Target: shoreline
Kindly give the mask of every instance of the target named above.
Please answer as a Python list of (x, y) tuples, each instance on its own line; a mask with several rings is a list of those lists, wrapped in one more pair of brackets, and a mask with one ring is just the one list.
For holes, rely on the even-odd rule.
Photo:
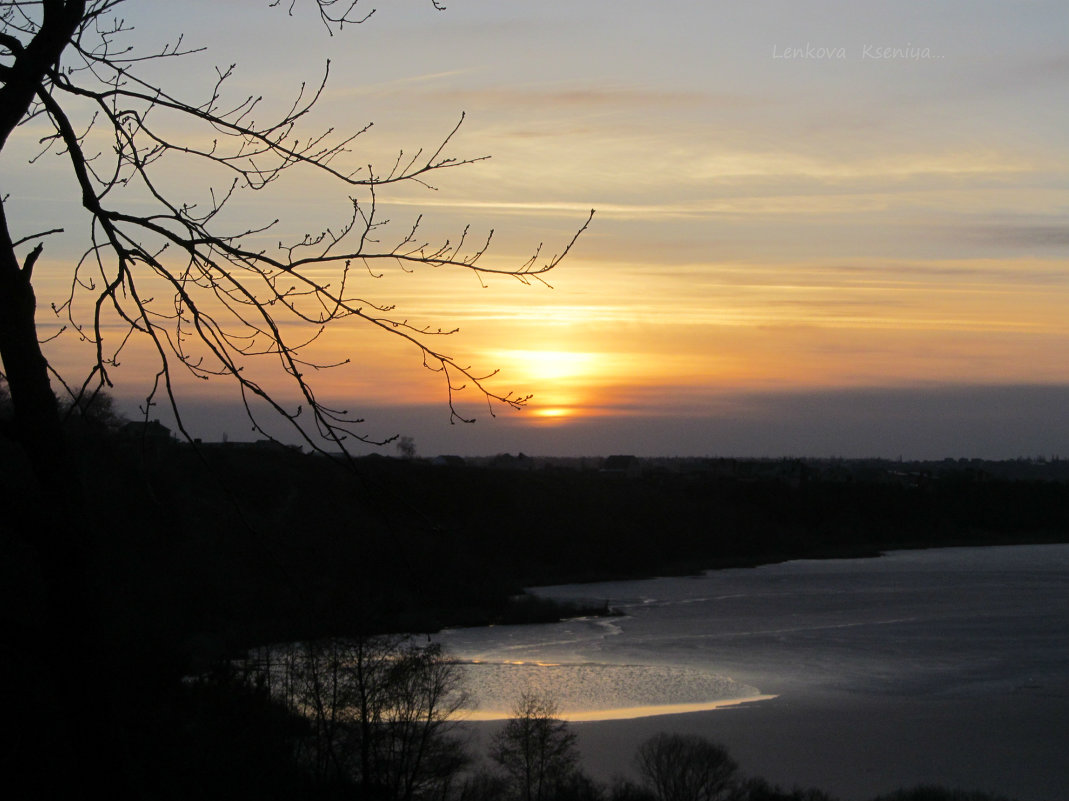
[[(627, 720), (710, 711), (776, 699), (777, 695), (761, 694), (758, 695), (702, 702), (650, 705), (570, 712), (564, 711), (560, 713), (559, 718), (570, 723), (592, 723)], [(463, 718), (464, 722), (484, 723), (507, 720), (512, 716), (510, 711), (481, 712), (477, 710), (465, 711)]]
[[(1069, 763), (1063, 758), (1069, 737), (1069, 680), (1063, 686), (1026, 688), (990, 697), (906, 697), (817, 692), (799, 697), (781, 696), (758, 703), (741, 703), (710, 710), (612, 720), (572, 722), (584, 770), (594, 779), (607, 784), (618, 778), (637, 779), (632, 759), (640, 743), (660, 732), (697, 734), (723, 744), (738, 763), (743, 777), (759, 777), (788, 790), (798, 787), (819, 789), (842, 801), (861, 801), (920, 785), (937, 785), (961, 791), (977, 791), (1023, 801), (1062, 801), (1069, 786)], [(464, 721), (463, 725), (477, 741), (486, 741), (502, 722)]]
[[(584, 769), (597, 782), (610, 783), (616, 776), (635, 780), (633, 757), (641, 742), (660, 732), (700, 735), (725, 745), (746, 778), (761, 778), (785, 789), (816, 788), (841, 801), (863, 801), (926, 784), (1024, 801), (1065, 801), (1069, 782), (1069, 674), (1064, 673), (1065, 639), (1061, 613), (1027, 603), (1010, 603), (1004, 593), (1010, 586), (1030, 597), (1041, 590), (1055, 600), (1064, 597), (1064, 545), (1059, 545), (1055, 562), (1050, 551), (1008, 586), (1005, 579), (1026, 564), (1011, 553), (984, 555), (978, 575), (987, 576), (982, 605), (963, 595), (943, 612), (954, 625), (912, 617), (911, 607), (882, 612), (868, 623), (907, 623), (874, 674), (868, 661), (850, 662), (850, 648), (834, 647), (790, 671), (790, 650), (772, 647), (754, 652), (734, 649), (729, 635), (718, 644), (716, 664), (726, 675), (737, 676), (756, 693), (776, 694), (756, 704), (744, 700), (700, 710), (631, 707), (646, 714), (587, 721), (562, 713), (575, 731)], [(971, 647), (969, 637), (954, 645), (961, 626), (967, 635), (977, 614), (993, 615), (993, 649)], [(969, 559), (950, 571), (938, 559), (926, 574), (932, 579), (968, 575), (977, 565)], [(813, 630), (840, 630), (842, 620), (818, 618)], [(925, 650), (926, 638), (949, 636), (950, 646)], [(916, 604), (929, 603), (928, 584), (920, 582)], [(471, 722), (471, 729), (491, 733), (498, 724)], [(773, 642), (777, 633), (794, 629), (772, 626), (765, 640)], [(1044, 647), (1027, 659), (1027, 648), (1038, 643)], [(851, 643), (855, 650), (867, 644), (863, 638)], [(969, 550), (987, 550), (987, 546), (964, 546)], [(573, 588), (557, 587), (562, 595)]]
[(661, 731), (698, 734), (725, 744), (745, 775), (761, 777), (784, 788), (815, 787), (845, 801), (857, 801), (923, 784), (1003, 795), (1021, 801), (1058, 801), (1069, 787), (1069, 763), (1063, 758), (1069, 735), (1069, 683), (1061, 687), (1040, 687), (987, 697), (904, 697), (819, 693), (797, 697), (781, 696), (758, 703), (744, 703), (713, 710), (621, 720), (574, 723), (584, 766), (595, 779), (608, 782), (616, 775), (633, 776), (632, 758), (640, 742)]

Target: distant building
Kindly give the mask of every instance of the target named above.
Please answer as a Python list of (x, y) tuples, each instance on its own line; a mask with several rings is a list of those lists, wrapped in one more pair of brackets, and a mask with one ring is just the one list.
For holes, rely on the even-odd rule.
[(221, 442), (202, 442), (199, 438), (193, 441), (199, 449), (210, 450), (243, 451), (287, 453), (292, 452), (303, 452), (301, 445), (292, 445), (269, 439), (261, 439), (250, 441), (233, 441), (224, 437)]
[(168, 428), (158, 421), (154, 420), (146, 421), (132, 421), (124, 424), (117, 430), (121, 437), (131, 439), (138, 439), (155, 442), (167, 442), (174, 441), (174, 436)]
[(129, 422), (120, 426), (116, 431), (116, 438), (127, 447), (136, 449), (144, 453), (158, 454), (162, 452), (168, 453), (179, 445), (171, 430), (156, 420), (146, 421), (142, 420)]

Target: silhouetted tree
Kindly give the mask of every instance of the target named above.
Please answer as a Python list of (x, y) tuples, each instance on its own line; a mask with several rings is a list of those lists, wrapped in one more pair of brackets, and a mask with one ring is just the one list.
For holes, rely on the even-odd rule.
[(457, 713), (471, 701), (463, 686), (458, 666), (446, 658), (439, 644), (418, 645), (406, 644), (397, 654), (388, 671), (387, 680), (389, 702), (381, 711), (374, 740), (375, 767), (381, 785), (387, 789), (387, 798), (402, 801), (444, 797), (460, 771), (470, 760), (460, 739), (453, 735)]
[(250, 667), (272, 694), (309, 720), (309, 734), (298, 754), (321, 785), (353, 783), (361, 788), (364, 796), (396, 801), (444, 798), (470, 760), (462, 741), (454, 734), (458, 712), (470, 701), (457, 666), (444, 655), (439, 644), (417, 645), (405, 636), (338, 638), (264, 651)]
[(557, 717), (558, 712), (557, 703), (550, 698), (533, 693), (523, 693), (513, 710), (513, 715), (493, 740), (490, 752), (491, 758), (500, 765), (511, 778), (514, 795), (522, 801), (547, 801), (554, 798), (575, 772), (578, 759), (576, 736), (567, 723)]
[(66, 399), (60, 403), (64, 421), (69, 428), (73, 427), (81, 431), (89, 431), (99, 433), (113, 432), (125, 423), (125, 418), (115, 408), (114, 400), (110, 394), (98, 388), (93, 392)]
[(414, 440), (411, 436), (401, 436), (398, 440), (396, 446), (399, 455), (405, 459), (411, 459), (415, 458), (417, 452)]
[(461, 786), (457, 797), (458, 801), (500, 801), (509, 797), (512, 789), (508, 779), (503, 776), (483, 770), (467, 776)]
[[(0, 2), (0, 146), (23, 124), (32, 122), (44, 149), (64, 157), (90, 225), (87, 253), (73, 268), (70, 295), (59, 310), (70, 328), (96, 347), (93, 373), (71, 389), (111, 384), (110, 370), (131, 339), (144, 339), (155, 353), (157, 374), (146, 401), (163, 400), (173, 406), (180, 430), (185, 431), (173, 387), (178, 368), (199, 378), (224, 378), (233, 382), (255, 429), (261, 432), (257, 400), (282, 416), (311, 447), (344, 445), (346, 439), (374, 440), (359, 428), (362, 419), (319, 402), (309, 377), (332, 365), (315, 361), (310, 345), (329, 326), (342, 321), (362, 323), (412, 344), (428, 368), (441, 374), (453, 419), (464, 419), (452, 401), (461, 384), (473, 385), (493, 402), (520, 407), (526, 398), (490, 389), (487, 376), (458, 363), (431, 343), (444, 330), (411, 322), (389, 307), (355, 295), (352, 270), (386, 262), (408, 269), (426, 266), (510, 276), (528, 283), (556, 267), (575, 239), (547, 259), (538, 252), (515, 267), (488, 264), (489, 235), (472, 244), (467, 231), (436, 244), (421, 239), (421, 217), (395, 231), (381, 215), (381, 196), (394, 184), (426, 184), (436, 172), (481, 160), (448, 155), (458, 124), (434, 147), (405, 154), (379, 171), (351, 153), (364, 128), (348, 133), (302, 130), (305, 119), (322, 95), (330, 65), (317, 85), (300, 87), (288, 111), (267, 122), (255, 122), (262, 98), (229, 94), (234, 67), (217, 71), (201, 98), (182, 97), (139, 73), (147, 62), (175, 60), (194, 51), (179, 38), (157, 51), (139, 54), (125, 44), (130, 30), (116, 11), (121, 0), (45, 0), (39, 3)], [(0, 347), (16, 410), (35, 437), (43, 436), (55, 412), (47, 391), (49, 365), (37, 343), (32, 271), (54, 226), (14, 236), (4, 215), (0, 233)], [(248, 192), (263, 191), (289, 172), (340, 185), (352, 196), (341, 225), (265, 247), (277, 219), (229, 231), (225, 220)], [(218, 184), (196, 198), (175, 197), (159, 173), (162, 162)], [(250, 365), (265, 361), (276, 365), (300, 401), (292, 407), (252, 377)], [(332, 30), (367, 18), (354, 3), (316, 0), (325, 25)]]
[(737, 765), (724, 747), (698, 735), (660, 733), (644, 742), (637, 751), (636, 762), (640, 774), (659, 801), (718, 801), (729, 798), (737, 784)]
[[(356, 322), (405, 341), (442, 380), (452, 420), (470, 420), (454, 404), (454, 393), (465, 384), (482, 393), (489, 405), (522, 406), (527, 398), (489, 387), (490, 375), (457, 362), (433, 343), (449, 331), (412, 322), (389, 306), (356, 295), (353, 272), (393, 263), (407, 270), (424, 266), (509, 276), (527, 284), (553, 269), (571, 248), (574, 237), (555, 254), (503, 266), (487, 262), (492, 233), (472, 244), (466, 228), (443, 242), (423, 239), (420, 217), (392, 230), (381, 212), (381, 195), (394, 185), (427, 185), (433, 174), (478, 160), (448, 154), (459, 122), (434, 146), (399, 155), (379, 170), (352, 153), (364, 128), (348, 132), (304, 128), (326, 85), (329, 62), (319, 82), (296, 89), (290, 106), (272, 118), (257, 96), (230, 93), (234, 67), (217, 70), (196, 98), (162, 84), (177, 71), (154, 68), (194, 52), (179, 35), (159, 49), (141, 52), (128, 42), (131, 29), (121, 13), (121, 0), (3, 0), (0, 4), (0, 155), (9, 156), (13, 137), (40, 145), (29, 169), (51, 174), (55, 155), (63, 165), (86, 224), (86, 248), (70, 266), (69, 295), (54, 308), (70, 334), (89, 345), (94, 361), (86, 376), (59, 376), (39, 342), (34, 272), (49, 236), (62, 230), (65, 220), (36, 217), (16, 230), (7, 211), (25, 199), (8, 183), (0, 194), (0, 358), (10, 391), (13, 425), (36, 492), (19, 494), (8, 511), (25, 550), (32, 554), (44, 612), (39, 620), (6, 624), (21, 652), (36, 655), (38, 666), (26, 669), (42, 695), (55, 696), (56, 727), (68, 744), (52, 754), (86, 785), (107, 784), (116, 798), (132, 792), (116, 774), (124, 736), (106, 699), (116, 681), (89, 568), (95, 553), (93, 521), (86, 519), (80, 485), (68, 462), (54, 382), (75, 405), (111, 383), (118, 357), (137, 340), (152, 354), (144, 410), (159, 402), (171, 406), (179, 431), (189, 438), (175, 387), (180, 375), (230, 381), (255, 430), (268, 437), (260, 422), (264, 410), (279, 415), (311, 448), (343, 451), (351, 440), (382, 441), (360, 429), (360, 417), (321, 402), (310, 378), (333, 365), (317, 360), (312, 344), (331, 325)], [(260, 192), (290, 173), (325, 180), (349, 194), (339, 224), (282, 242), (274, 218), (231, 227), (232, 213), (250, 193)], [(309, 0), (330, 32), (367, 19), (355, 0)], [(253, 375), (260, 362), (287, 380), (290, 402)], [(190, 197), (167, 179), (177, 173), (205, 177), (206, 185)], [(62, 668), (72, 651), (82, 660), (77, 672)]]

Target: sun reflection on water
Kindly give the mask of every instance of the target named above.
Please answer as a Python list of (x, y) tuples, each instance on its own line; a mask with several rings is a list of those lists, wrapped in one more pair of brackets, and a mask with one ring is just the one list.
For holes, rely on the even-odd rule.
[(523, 692), (547, 694), (559, 703), (561, 717), (571, 720), (611, 720), (703, 710), (770, 698), (755, 688), (714, 673), (686, 667), (657, 665), (629, 665), (510, 660), (495, 662), (473, 660), (460, 663), (477, 703), (464, 714), (469, 720), (493, 720), (509, 717), (513, 705)]

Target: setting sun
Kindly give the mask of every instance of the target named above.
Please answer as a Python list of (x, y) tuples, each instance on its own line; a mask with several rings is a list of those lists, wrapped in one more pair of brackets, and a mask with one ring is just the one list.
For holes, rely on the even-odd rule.
[(578, 352), (562, 350), (536, 350), (517, 349), (492, 351), (488, 357), (502, 372), (525, 386), (534, 387), (535, 394), (528, 406), (531, 415), (540, 423), (563, 422), (571, 418), (582, 416), (584, 407), (588, 407), (593, 401), (593, 388), (611, 369), (602, 355), (592, 352)]
[(574, 409), (562, 407), (539, 407), (535, 405), (532, 411), (535, 416), (541, 418), (547, 422), (561, 420), (573, 416), (575, 412)]
[(598, 354), (587, 352), (576, 352), (561, 350), (538, 350), (516, 349), (495, 351), (491, 352), (491, 357), (501, 364), (504, 370), (524, 381), (544, 382), (558, 380), (572, 379), (588, 375), (597, 368)]

